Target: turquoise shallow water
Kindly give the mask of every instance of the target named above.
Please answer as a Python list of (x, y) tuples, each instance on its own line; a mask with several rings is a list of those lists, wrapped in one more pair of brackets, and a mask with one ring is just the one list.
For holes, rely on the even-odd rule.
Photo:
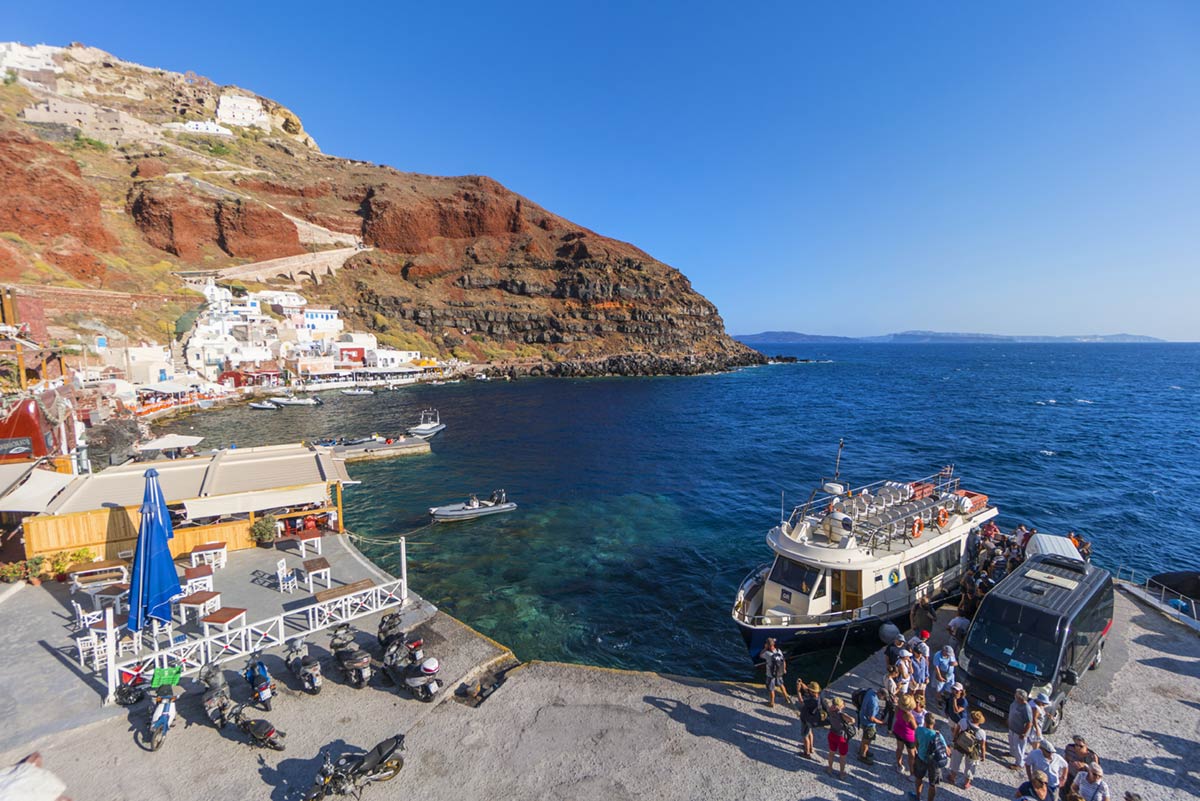
[[(1200, 345), (840, 345), (765, 349), (834, 363), (781, 365), (692, 378), (556, 380), (548, 379), (416, 387), (359, 399), (326, 392), (324, 407), (261, 412), (238, 408), (196, 415), (167, 428), (206, 435), (206, 445), (250, 445), (329, 436), (394, 432), (416, 422), (420, 409), (435, 405), (448, 425), (428, 456), (350, 465), (361, 485), (347, 490), (347, 523), (355, 532), (388, 540), (425, 524), (427, 507), (504, 487), (521, 508), (509, 515), (423, 529), (410, 536), (409, 576), (414, 590), (528, 658), (555, 659), (722, 678), (745, 678), (753, 674), (727, 610), (739, 580), (769, 556), (762, 537), (779, 516), (780, 490), (795, 504), (832, 468), (838, 439), (846, 438), (842, 475), (857, 484), (890, 477), (916, 477), (953, 462), (967, 487), (988, 493), (1000, 508), (1003, 527), (1025, 522), (1055, 533), (1074, 528), (1096, 542), (1097, 562), (1156, 572), (1200, 563), (1196, 510), (1200, 496), (1200, 469), (1194, 461), (1200, 439)], [(828, 651), (793, 660), (794, 671), (824, 682), (832, 655)], [(362, 549), (385, 567), (396, 569), (396, 548), (369, 544)]]

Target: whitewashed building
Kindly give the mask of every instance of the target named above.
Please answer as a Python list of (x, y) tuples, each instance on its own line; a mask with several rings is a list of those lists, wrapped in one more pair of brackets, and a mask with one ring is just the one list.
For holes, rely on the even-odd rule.
[(365, 366), (373, 368), (390, 369), (410, 364), (419, 359), (421, 355), (419, 351), (405, 351), (383, 348), (377, 348), (368, 351), (366, 355)]
[(304, 327), (310, 331), (314, 338), (330, 338), (343, 331), (344, 327), (344, 321), (340, 319), (339, 313), (336, 309), (324, 308), (305, 308), (304, 313)]
[(59, 57), (65, 48), (41, 44), (29, 46), (16, 42), (2, 42), (0, 46), (0, 74), (10, 71), (18, 73), (48, 71), (60, 75), (64, 70), (59, 61)]
[(238, 95), (222, 94), (218, 102), (217, 117), (218, 122), (241, 127), (257, 127), (269, 132), (271, 128), (270, 117), (266, 112), (261, 101), (256, 98)]
[(183, 123), (173, 122), (163, 124), (163, 129), (203, 135), (233, 136), (232, 130), (212, 121), (188, 121)]

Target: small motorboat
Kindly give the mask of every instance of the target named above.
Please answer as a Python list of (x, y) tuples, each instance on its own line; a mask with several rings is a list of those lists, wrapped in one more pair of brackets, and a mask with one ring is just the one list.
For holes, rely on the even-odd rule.
[(434, 522), (446, 522), (472, 519), (483, 516), (511, 511), (517, 508), (517, 503), (507, 501), (506, 490), (500, 489), (493, 492), (487, 500), (480, 500), (473, 493), (467, 501), (430, 508), (429, 512)]
[(445, 424), (440, 423), (440, 417), (439, 412), (435, 409), (427, 409), (421, 412), (420, 422), (407, 430), (408, 434), (424, 439), (430, 438), (446, 428)]
[(280, 407), (273, 402), (268, 400), (268, 401), (249, 402), (249, 408), (257, 410), (266, 410), (277, 411)]
[(485, 373), (478, 373), (474, 376), (476, 381), (491, 381), (490, 377)]
[(270, 402), (279, 406), (313, 406), (324, 405), (322, 400), (314, 396), (300, 398), (292, 395), (282, 396), (273, 398)]
[(340, 390), (341, 394), (349, 396), (367, 396), (375, 394), (374, 390), (367, 388), (357, 387)]

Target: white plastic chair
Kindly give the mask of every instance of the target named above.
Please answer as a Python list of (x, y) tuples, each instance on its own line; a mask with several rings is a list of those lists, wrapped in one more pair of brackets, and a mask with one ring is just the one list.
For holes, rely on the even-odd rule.
[(85, 611), (78, 602), (72, 600), (71, 603), (75, 613), (77, 626), (81, 629), (86, 629), (92, 624), (98, 622), (103, 619), (103, 610), (91, 611)]
[(297, 589), (298, 583), (294, 570), (288, 570), (284, 559), (280, 559), (277, 564), (277, 576), (280, 593), (285, 592), (292, 593)]

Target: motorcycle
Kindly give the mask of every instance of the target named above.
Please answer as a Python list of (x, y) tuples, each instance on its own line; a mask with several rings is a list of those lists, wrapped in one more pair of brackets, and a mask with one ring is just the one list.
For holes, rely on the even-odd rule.
[(267, 747), (281, 752), (286, 749), (280, 739), (286, 737), (286, 733), (277, 729), (268, 720), (247, 718), (245, 714), (245, 705), (238, 704), (230, 713), (230, 720), (234, 722), (242, 732), (250, 738), (252, 744), (262, 747)]
[(365, 787), (372, 783), (388, 781), (398, 775), (404, 764), (403, 758), (398, 752), (404, 750), (404, 735), (398, 734), (381, 742), (366, 754), (350, 753), (341, 755), (334, 761), (327, 750), (323, 751), (324, 763), (314, 780), (313, 786), (304, 797), (304, 801), (322, 801), (328, 794), (347, 795), (353, 794), (358, 799)]
[(271, 708), (271, 700), (277, 687), (259, 653), (254, 653), (248, 660), (242, 674), (252, 689), (252, 702), (261, 704), (264, 710), (269, 712)]
[(436, 677), (440, 671), (440, 663), (434, 656), (417, 663), (410, 664), (402, 671), (401, 678), (398, 684), (408, 690), (416, 699), (426, 702), (431, 702), (442, 688), (442, 684)]
[(342, 673), (350, 684), (357, 689), (365, 687), (372, 676), (372, 661), (369, 653), (355, 645), (354, 633), (347, 624), (341, 624), (331, 630), (331, 647)]
[(307, 692), (314, 695), (321, 691), (322, 679), (320, 663), (316, 658), (309, 655), (307, 644), (303, 636), (290, 642), (285, 658), (288, 667), (301, 683)]
[(385, 649), (382, 661), (382, 668), (385, 674), (394, 684), (399, 685), (404, 681), (406, 669), (411, 665), (418, 664), (424, 660), (423, 649), (423, 639), (409, 639), (405, 636), (391, 638)]
[(223, 729), (229, 718), (229, 712), (233, 705), (229, 688), (221, 669), (216, 663), (209, 663), (200, 670), (198, 678), (207, 688), (203, 696), (203, 705), (207, 718), (219, 729)]
[(149, 738), (151, 751), (157, 751), (161, 747), (169, 730), (174, 723), (176, 716), (176, 703), (173, 686), (163, 685), (156, 689), (155, 698), (149, 721)]

